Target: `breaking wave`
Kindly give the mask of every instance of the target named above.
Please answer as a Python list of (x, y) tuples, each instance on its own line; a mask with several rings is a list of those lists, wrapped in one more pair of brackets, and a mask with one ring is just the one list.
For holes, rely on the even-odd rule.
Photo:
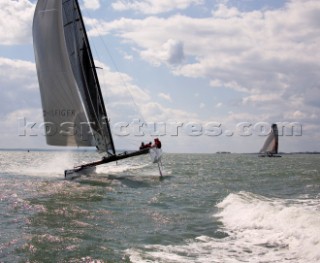
[(216, 220), (223, 224), (218, 230), (226, 233), (227, 237), (221, 238), (205, 236), (200, 236), (190, 240), (186, 240), (184, 244), (180, 245), (146, 245), (143, 250), (135, 249), (130, 249), (126, 251), (132, 262), (213, 262), (224, 262), (228, 263), (239, 262), (294, 262), (299, 263), (320, 262), (320, 250), (318, 249), (320, 242), (320, 204), (319, 200), (289, 200), (264, 197), (247, 192), (231, 193), (221, 202), (216, 205), (219, 211), (213, 215), (213, 221)]

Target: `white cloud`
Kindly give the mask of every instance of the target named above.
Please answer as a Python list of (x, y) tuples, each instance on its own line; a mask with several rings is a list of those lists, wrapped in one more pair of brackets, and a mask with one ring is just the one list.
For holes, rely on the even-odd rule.
[(233, 7), (228, 8), (225, 4), (219, 4), (217, 9), (211, 12), (214, 17), (221, 18), (230, 18), (240, 16), (241, 14), (237, 8)]
[(210, 81), (210, 86), (217, 88), (221, 88), (222, 87), (232, 89), (238, 91), (247, 93), (251, 91), (247, 88), (240, 85), (240, 84), (233, 80), (231, 81), (223, 81), (219, 79), (212, 79), (214, 80)]
[(84, 0), (84, 6), (86, 9), (90, 9), (95, 10), (100, 8), (100, 0)]
[(123, 57), (127, 60), (132, 61), (133, 60), (133, 56), (128, 54), (124, 52), (123, 55)]
[[(124, 18), (106, 23), (97, 24), (99, 33), (114, 33), (127, 44), (133, 44), (138, 54), (153, 66), (167, 65), (173, 74), (190, 78), (205, 78), (214, 89), (234, 91), (238, 98), (228, 101), (223, 101), (224, 106), (238, 105), (237, 113), (234, 117), (226, 116), (222, 119), (230, 122), (251, 120), (260, 121), (280, 121), (286, 118), (298, 118), (304, 116), (315, 116), (320, 106), (320, 85), (319, 81), (320, 73), (320, 56), (318, 45), (320, 41), (320, 26), (318, 18), (320, 14), (320, 2), (309, 0), (293, 0), (287, 2), (282, 8), (269, 10), (265, 9), (247, 12), (225, 5), (218, 5), (210, 17), (194, 18), (183, 15), (174, 15), (167, 18), (153, 17), (147, 17), (143, 19), (130, 19)], [(174, 64), (170, 58), (178, 58)], [(298, 114), (298, 110), (305, 115)]]
[(220, 103), (217, 103), (215, 107), (218, 108), (222, 107), (223, 103), (222, 102), (218, 102)]
[[(145, 121), (155, 121), (153, 122), (165, 121), (172, 119), (181, 121), (185, 121), (187, 119), (196, 119), (198, 115), (178, 109), (166, 107), (155, 101), (156, 98), (152, 98), (149, 92), (136, 85), (131, 77), (124, 73), (114, 72), (106, 65), (96, 60), (96, 66), (103, 68), (103, 70), (98, 70), (99, 78), (101, 85), (103, 96), (104, 96), (106, 105), (110, 115), (115, 122), (120, 121), (131, 121), (135, 118), (141, 118)], [(159, 93), (158, 96), (166, 100), (171, 101), (171, 98), (169, 94)]]
[[(101, 23), (99, 32), (109, 32), (114, 30), (118, 36), (133, 43), (137, 46), (141, 56), (154, 65), (166, 64), (171, 66), (173, 61), (179, 62), (178, 66), (171, 68), (175, 74), (190, 77), (206, 77), (213, 83), (219, 83), (225, 87), (239, 91), (256, 94), (264, 90), (278, 92), (289, 88), (292, 90), (305, 76), (301, 73), (309, 69), (306, 77), (314, 82), (317, 78), (319, 70), (315, 70), (319, 65), (320, 56), (317, 45), (320, 41), (320, 29), (316, 14), (320, 14), (320, 1), (289, 1), (285, 8), (273, 10), (242, 12), (220, 5), (216, 11), (229, 10), (229, 15), (222, 18), (218, 16), (203, 18), (194, 18), (178, 15), (167, 18), (148, 17), (142, 20), (122, 19), (105, 24)], [(193, 63), (188, 62), (187, 58), (192, 58)]]
[[(42, 122), (43, 118), (42, 115), (42, 111), (40, 108), (36, 109), (32, 108), (20, 108), (22, 109), (18, 109), (11, 112), (6, 116), (5, 115), (4, 121), (2, 124), (3, 126), (8, 128), (15, 132), (14, 136), (15, 135), (19, 135), (24, 128), (25, 126), (22, 121), (19, 120), (21, 119), (25, 119), (25, 123), (30, 122), (35, 122), (37, 123)], [(9, 129), (5, 129), (6, 133)], [(20, 124), (18, 123), (21, 122)], [(20, 132), (19, 130), (20, 127)]]
[[(212, 12), (202, 9), (203, 13), (197, 13), (201, 8), (190, 9), (195, 5), (205, 3), (201, 0), (157, 1), (116, 1), (113, 6), (116, 10), (132, 10), (145, 14), (158, 14), (169, 11), (164, 17), (152, 16), (141, 19), (122, 18), (108, 22), (96, 19), (85, 19), (87, 28), (91, 28), (90, 37), (108, 33), (113, 45), (116, 41), (114, 36), (123, 41), (115, 48), (122, 56), (130, 61), (130, 66), (149, 67), (145, 86), (149, 88), (156, 75), (149, 66), (140, 61), (136, 64), (138, 55), (152, 66), (157, 66), (165, 83), (171, 82), (184, 89), (186, 101), (199, 97), (190, 114), (190, 105), (185, 104), (182, 108), (168, 108), (161, 105), (161, 99), (170, 101), (176, 90), (169, 90), (165, 84), (162, 93), (156, 93), (137, 85), (134, 79), (135, 69), (129, 71), (131, 75), (114, 72), (105, 65), (101, 65), (105, 70), (98, 70), (99, 77), (108, 112), (113, 121), (123, 118), (133, 118), (140, 113), (146, 121), (167, 121), (171, 119), (183, 122), (190, 121), (207, 121), (204, 118), (220, 121), (226, 126), (245, 121), (255, 122), (302, 121), (310, 137), (319, 130), (320, 100), (320, 56), (318, 45), (320, 41), (320, 26), (319, 22), (320, 2), (311, 0), (287, 0), (282, 8), (269, 10), (243, 11), (231, 6), (232, 1), (216, 1), (224, 4), (217, 5)], [(0, 117), (7, 125), (14, 125), (8, 121), (18, 114), (36, 114), (41, 108), (34, 64), (30, 62), (0, 58), (1, 113)], [(5, 33), (0, 35), (0, 45), (11, 45), (31, 43), (31, 26), (35, 1), (19, 0), (0, 0), (0, 30)], [(84, 8), (98, 9), (103, 1), (84, 1)], [(222, 107), (227, 110), (224, 114), (221, 109), (209, 112), (212, 107)], [(131, 11), (119, 15), (132, 15)], [(205, 9), (215, 4), (206, 4)], [(188, 8), (188, 12), (179, 11)], [(166, 69), (170, 71), (172, 75), (167, 74)]]
[(174, 40), (169, 38), (166, 42), (159, 46), (141, 52), (141, 56), (146, 60), (151, 62), (151, 63), (155, 65), (159, 65), (163, 63), (165, 63), (169, 65), (178, 65), (182, 63), (184, 59), (184, 54), (183, 43), (180, 41)]
[(170, 102), (172, 102), (172, 98), (171, 98), (170, 94), (162, 93), (160, 93), (157, 95), (161, 98)]
[(19, 147), (17, 148), (39, 145), (44, 142), (44, 138), (38, 138), (27, 136), (19, 136), (20, 132), (19, 129), (23, 129), (23, 124), (19, 124), (20, 118), (25, 118), (26, 122), (38, 122), (42, 121), (42, 114), (40, 98), (40, 93), (38, 87), (38, 83), (36, 75), (36, 69), (34, 63), (21, 60), (14, 60), (0, 57), (0, 84), (1, 90), (0, 103), (1, 107), (0, 116), (0, 132), (2, 140), (0, 142), (0, 147)]
[(8, 114), (13, 111), (17, 110), (21, 108), (25, 108), (40, 107), (40, 94), (38, 88), (38, 84), (36, 74), (35, 64), (27, 61), (17, 60), (13, 60), (6, 58), (0, 58), (0, 77), (1, 95), (0, 99), (1, 109), (0, 116), (4, 116)]
[(0, 44), (5, 45), (31, 43), (31, 28), (35, 5), (27, 0), (18, 0), (14, 1), (10, 0), (0, 0)]
[(159, 1), (149, 0), (137, 0), (129, 1), (119, 0), (112, 4), (112, 6), (115, 10), (120, 11), (132, 10), (146, 14), (157, 14), (165, 12), (168, 12), (175, 9), (185, 9), (189, 7), (189, 6), (201, 4), (203, 3), (203, 0), (163, 0)]
[(289, 119), (293, 119), (297, 120), (306, 119), (307, 117), (307, 115), (301, 111), (299, 110), (297, 110), (293, 112), (286, 113), (286, 118)]
[(150, 96), (147, 91), (140, 88), (133, 83), (133, 79), (128, 75), (124, 73), (112, 71), (108, 66), (99, 61), (95, 61), (96, 66), (103, 69), (97, 71), (102, 88), (102, 92), (105, 97), (110, 98), (116, 95), (118, 99), (121, 98), (128, 97), (128, 101), (130, 99), (142, 104), (150, 100)]
[(161, 121), (165, 122), (169, 120), (175, 120), (180, 122), (184, 122), (187, 120), (191, 121), (192, 120), (198, 120), (197, 115), (196, 113), (192, 113), (188, 112), (178, 109), (165, 107), (163, 106), (159, 103), (154, 102), (150, 102), (143, 105), (140, 107), (143, 116), (146, 116), (145, 120), (148, 121), (157, 122), (161, 122)]
[(281, 100), (279, 94), (275, 94), (277, 93), (273, 94), (258, 94), (252, 95), (248, 97), (243, 98), (242, 102), (244, 103), (242, 104), (259, 103), (272, 103), (272, 104), (281, 102)]
[[(158, 103), (153, 101), (148, 92), (134, 84), (134, 80), (126, 74), (112, 71), (107, 66), (96, 60), (96, 65), (104, 69), (98, 71), (99, 77), (109, 117), (111, 118), (112, 123), (119, 121), (131, 121), (136, 118), (142, 117), (142, 121), (153, 122), (158, 122), (165, 121), (172, 119), (183, 121), (187, 119), (196, 119), (196, 114), (183, 111), (183, 110), (165, 107)], [(20, 60), (13, 60), (5, 58), (0, 58), (0, 84), (2, 91), (0, 100), (1, 110), (1, 128), (3, 137), (13, 138), (18, 135), (18, 120), (25, 117), (27, 122), (42, 122), (42, 114), (40, 96), (36, 75), (36, 71), (34, 63)], [(26, 147), (38, 145), (44, 146), (44, 137), (40, 136), (31, 140), (29, 135), (23, 138), (19, 137), (19, 142)], [(166, 99), (171, 99), (170, 94), (160, 93), (159, 96)], [(9, 147), (1, 143), (0, 147)]]

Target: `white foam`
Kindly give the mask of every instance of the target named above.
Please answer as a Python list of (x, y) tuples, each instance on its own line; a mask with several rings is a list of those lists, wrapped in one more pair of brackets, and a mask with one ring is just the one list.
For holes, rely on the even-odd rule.
[(218, 263), (250, 262), (254, 263), (263, 262), (292, 262), (299, 263), (320, 262), (320, 252), (319, 248), (320, 242), (320, 202), (317, 200), (285, 200), (273, 198), (268, 198), (244, 192), (239, 192), (241, 193), (228, 195), (222, 202), (217, 205), (220, 211), (213, 216), (223, 223), (223, 229), (229, 236), (221, 239), (205, 236), (201, 236), (191, 240), (186, 240), (185, 244), (164, 246), (162, 245), (150, 245), (141, 250), (135, 249), (131, 249), (126, 251), (132, 262), (185, 262)]
[(110, 163), (110, 164), (97, 167), (96, 172), (99, 174), (115, 174), (122, 173), (129, 170), (134, 170), (141, 169), (148, 165), (149, 164), (138, 164), (136, 165), (128, 163)]
[(267, 198), (249, 193), (243, 192), (236, 194), (231, 194), (217, 206), (222, 210), (217, 216), (224, 225), (226, 231), (238, 246), (245, 245), (251, 252), (253, 256), (270, 262), (285, 259), (289, 259), (298, 262), (320, 262), (320, 252), (319, 248), (320, 242), (320, 202), (314, 200), (287, 200), (272, 198)]
[(65, 152), (61, 153), (61, 152), (48, 153), (36, 152), (37, 153), (21, 154), (17, 154), (12, 160), (11, 167), (8, 167), (7, 172), (11, 173), (24, 175), (28, 176), (51, 177), (59, 177), (63, 178), (64, 174), (64, 170), (74, 166), (74, 157), (72, 153)]
[[(83, 160), (87, 162), (99, 160), (102, 156), (92, 153), (57, 152), (32, 152), (28, 153), (24, 152), (18, 152), (11, 154), (6, 158), (11, 159), (10, 163), (6, 165), (4, 173), (5, 172), (21, 175), (53, 178), (64, 178), (64, 170), (71, 169), (75, 166), (85, 163)], [(98, 174), (116, 174), (141, 169), (149, 165), (149, 164), (126, 161), (119, 161), (121, 162), (107, 164), (95, 167)]]

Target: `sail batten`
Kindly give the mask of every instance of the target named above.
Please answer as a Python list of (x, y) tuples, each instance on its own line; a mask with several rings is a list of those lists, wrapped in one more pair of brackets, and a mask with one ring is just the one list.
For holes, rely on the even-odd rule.
[[(54, 127), (55, 131), (50, 134), (46, 134), (47, 143), (51, 145), (70, 146), (96, 146), (101, 152), (105, 152), (111, 155), (115, 154), (115, 150), (107, 115), (94, 62), (79, 5), (78, 0), (38, 0), (33, 23), (33, 33), (35, 56), (45, 122)], [(58, 113), (64, 111), (68, 113), (63, 115)], [(70, 124), (66, 128), (66, 123)]]

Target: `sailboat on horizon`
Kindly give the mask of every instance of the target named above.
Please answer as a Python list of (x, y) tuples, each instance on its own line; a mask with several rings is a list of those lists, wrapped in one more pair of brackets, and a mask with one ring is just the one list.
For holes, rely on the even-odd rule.
[(272, 124), (271, 127), (271, 131), (266, 140), (263, 146), (260, 151), (258, 156), (261, 157), (280, 157), (282, 156), (278, 154), (278, 147), (279, 143), (278, 136), (278, 129), (276, 124)]
[(33, 23), (33, 39), (35, 58), (42, 103), (46, 139), (47, 145), (61, 146), (94, 147), (105, 156), (99, 161), (83, 164), (65, 171), (65, 179), (72, 179), (79, 176), (79, 172), (90, 171), (98, 165), (152, 152), (154, 162), (160, 162), (162, 151), (157, 148), (150, 148), (117, 154), (115, 147), (95, 65), (78, 0), (38, 0), (35, 11)]

